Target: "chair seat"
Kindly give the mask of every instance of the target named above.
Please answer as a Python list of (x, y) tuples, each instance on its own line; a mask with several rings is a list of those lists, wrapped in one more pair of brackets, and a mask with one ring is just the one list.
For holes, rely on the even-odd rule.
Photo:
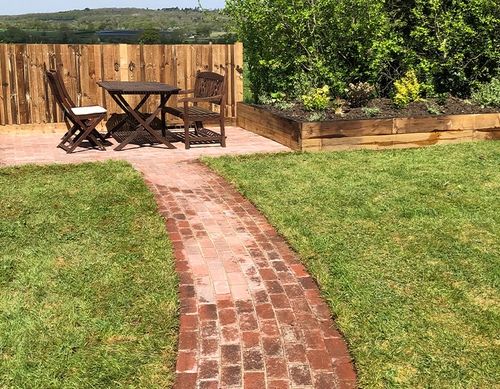
[(107, 111), (106, 109), (100, 106), (86, 106), (82, 107), (75, 107), (71, 108), (71, 111), (76, 115), (82, 116), (85, 115), (96, 115), (106, 113)]
[[(220, 114), (216, 112), (196, 106), (188, 106), (188, 115), (191, 119), (202, 120), (200, 121), (211, 119), (220, 119)], [(169, 113), (182, 119), (184, 119), (184, 112), (183, 107), (169, 107), (165, 107), (165, 112)]]
[[(218, 144), (223, 141), (223, 136), (216, 132), (206, 128), (201, 128), (196, 131), (190, 131), (189, 136), (189, 142), (193, 145), (199, 145)], [(181, 132), (175, 133), (180, 141), (185, 142), (185, 133)]]

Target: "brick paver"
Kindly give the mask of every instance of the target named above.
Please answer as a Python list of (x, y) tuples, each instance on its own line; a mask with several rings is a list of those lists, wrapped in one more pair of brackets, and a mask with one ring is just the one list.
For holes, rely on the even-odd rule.
[(228, 127), (227, 147), (206, 147), (170, 150), (163, 147), (130, 146), (119, 152), (114, 152), (110, 146), (106, 152), (79, 148), (77, 152), (70, 155), (55, 147), (61, 134), (0, 135), (0, 166), (31, 163), (67, 163), (110, 159), (125, 159), (142, 173), (146, 182), (156, 196), (160, 213), (167, 219), (166, 226), (174, 247), (180, 286), (181, 313), (176, 382), (173, 389), (230, 388), (282, 389), (297, 388), (355, 388), (356, 375), (344, 342), (334, 327), (326, 305), (320, 296), (316, 285), (294, 254), (259, 212), (227, 183), (195, 159), (201, 155), (213, 155), (288, 151), (286, 147), (236, 127)]

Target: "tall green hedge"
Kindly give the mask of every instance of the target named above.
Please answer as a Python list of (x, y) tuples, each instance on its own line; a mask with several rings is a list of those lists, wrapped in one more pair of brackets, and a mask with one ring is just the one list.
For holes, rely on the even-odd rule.
[(392, 92), (394, 81), (401, 78), (408, 70), (414, 70), (428, 95), (446, 92), (466, 98), (479, 83), (488, 81), (499, 74), (500, 44), (500, 3), (494, 0), (227, 0), (225, 12), (231, 17), (240, 40), (244, 43), (245, 57), (249, 67), (252, 92), (255, 101), (261, 95), (279, 91), (297, 95), (304, 92), (304, 88), (329, 85), (333, 94), (341, 95), (348, 82), (367, 81), (376, 86), (380, 96), (387, 96)]

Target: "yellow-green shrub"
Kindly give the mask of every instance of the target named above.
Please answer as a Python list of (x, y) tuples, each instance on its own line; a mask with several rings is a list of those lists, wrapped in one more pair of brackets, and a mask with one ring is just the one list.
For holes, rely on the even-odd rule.
[(326, 110), (329, 106), (330, 97), (329, 92), (329, 87), (326, 85), (321, 88), (317, 88), (310, 93), (302, 96), (302, 101), (307, 111), (311, 111)]
[(394, 85), (396, 89), (396, 93), (393, 98), (393, 103), (399, 108), (403, 108), (407, 106), (411, 102), (421, 101), (422, 100), (420, 96), (421, 92), (421, 85), (418, 80), (414, 71), (411, 70), (406, 73), (404, 77), (394, 82)]

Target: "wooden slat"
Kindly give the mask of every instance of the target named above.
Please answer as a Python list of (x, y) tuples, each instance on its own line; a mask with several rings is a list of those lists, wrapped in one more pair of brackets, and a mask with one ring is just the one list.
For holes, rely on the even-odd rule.
[[(142, 45), (142, 57), (144, 72), (144, 76), (143, 81), (158, 82), (160, 79), (161, 55), (162, 55), (160, 47), (162, 45)], [(145, 108), (148, 112), (152, 112), (158, 105), (161, 97), (157, 95), (153, 95), (148, 99), (146, 108)]]
[(46, 81), (46, 78), (44, 72), (52, 67), (51, 63), (53, 56), (53, 45), (45, 44), (41, 44), (40, 47), (42, 54), (41, 73), (41, 83), (40, 93), (44, 95), (42, 96), (43, 104), (38, 107), (42, 111), (40, 115), (41, 119), (40, 123), (47, 123), (51, 122), (52, 113), (50, 99), (52, 98), (52, 94)]
[(27, 97), (29, 94), (29, 80), (25, 80), (28, 76), (26, 66), (26, 60), (27, 60), (25, 51), (26, 45), (15, 45), (16, 78), (18, 86), (17, 91), (17, 102), (18, 108), (16, 114), (16, 123), (20, 124), (23, 123), (27, 123), (27, 112), (29, 109), (27, 101)]
[[(141, 63), (142, 61), (141, 56), (142, 45), (127, 45), (128, 68), (127, 79), (121, 81), (142, 81), (142, 74)], [(131, 95), (125, 97), (132, 106), (134, 106), (138, 104), (142, 96), (135, 95)], [(140, 111), (144, 112), (146, 110), (144, 108)]]
[(475, 140), (500, 140), (500, 130), (496, 129), (492, 130), (478, 130), (474, 131), (473, 138)]
[(0, 85), (1, 89), (0, 98), (0, 125), (3, 125), (11, 123), (11, 120), (9, 120), (10, 92), (10, 81), (8, 77), (9, 75), (8, 69), (9, 65), (9, 61), (8, 46), (4, 45), (0, 45), (0, 76), (2, 81)]
[(176, 69), (175, 68), (176, 76), (176, 83), (175, 85), (182, 89), (187, 89), (186, 78), (186, 63), (187, 61), (186, 46), (182, 45), (175, 45), (174, 48), (175, 52), (174, 57)]
[(128, 53), (129, 55), (128, 45), (122, 44), (120, 44), (119, 47), (120, 52), (119, 53), (119, 59), (120, 69), (119, 80), (124, 81), (130, 80), (129, 79), (129, 58)]
[(493, 113), (489, 114), (475, 115), (475, 125), (474, 129), (478, 130), (493, 129), (500, 129), (500, 114), (498, 113)]
[(18, 81), (16, 75), (17, 74), (16, 67), (16, 62), (15, 58), (16, 56), (15, 51), (16, 45), (10, 45), (8, 52), (8, 81), (10, 86), (9, 91), (9, 111), (8, 113), (9, 123), (15, 124), (18, 123), (18, 115), (19, 107), (17, 95), (18, 95)]
[(26, 47), (29, 60), (27, 64), (30, 83), (29, 81), (30, 86), (29, 95), (29, 104), (31, 115), (28, 115), (27, 122), (28, 123), (34, 122), (39, 124), (43, 120), (40, 116), (42, 110), (37, 107), (43, 103), (43, 93), (40, 93), (40, 90), (43, 86), (43, 56), (41, 52), (41, 45), (27, 45)]
[[(162, 82), (173, 85), (177, 85), (177, 71), (176, 73), (177, 65), (177, 61), (176, 57), (175, 46), (171, 45), (164, 45), (163, 48), (163, 53), (164, 73), (162, 78)], [(168, 105), (177, 106), (178, 102), (177, 103), (178, 98), (177, 95), (172, 95), (169, 100)], [(171, 115), (167, 115), (167, 120), (171, 121), (174, 119)]]
[(230, 78), (233, 80), (234, 89), (233, 93), (234, 99), (233, 103), (231, 105), (233, 111), (231, 116), (237, 117), (237, 103), (243, 101), (243, 44), (241, 42), (233, 44), (234, 56), (232, 62), (234, 69), (233, 77)]
[[(101, 77), (98, 81), (108, 80), (111, 81), (117, 81), (121, 80), (122, 66), (121, 51), (122, 53), (122, 45), (115, 44), (113, 45), (101, 45), (101, 56), (102, 60), (100, 65), (101, 67)], [(121, 110), (107, 92), (102, 88), (100, 88), (101, 99), (102, 103), (100, 105), (106, 108), (108, 112), (108, 116), (113, 113), (121, 113)]]
[(101, 60), (99, 47), (93, 45), (89, 45), (85, 47), (88, 58), (87, 65), (88, 63), (86, 76), (88, 81), (87, 80), (86, 90), (87, 94), (84, 96), (86, 104), (84, 105), (101, 105), (100, 93), (101, 89), (97, 84), (97, 82), (102, 80), (101, 69), (99, 65)]
[[(103, 89), (95, 85), (98, 80), (137, 80), (160, 81), (178, 86), (183, 89), (193, 88), (197, 71), (213, 71), (228, 76), (228, 104), (226, 108), (227, 117), (234, 122), (236, 109), (233, 104), (240, 99), (234, 95), (242, 96), (243, 88), (241, 74), (234, 69), (242, 69), (242, 45), (127, 45), (123, 44), (95, 45), (74, 45), (54, 44), (26, 45), (0, 44), (0, 125), (59, 122), (63, 119), (61, 110), (54, 104), (53, 98), (44, 76), (44, 70), (54, 68), (60, 71), (69, 94), (77, 105), (103, 105), (110, 113), (122, 111)], [(152, 101), (144, 109), (149, 110), (157, 104)], [(177, 97), (173, 96), (168, 104), (176, 104)], [(131, 98), (138, 102), (138, 95)]]
[[(89, 70), (91, 60), (88, 45), (80, 45), (79, 52), (80, 56), (77, 63), (79, 70), (78, 70), (80, 90), (81, 96), (80, 106), (84, 106), (93, 105), (90, 89), (90, 68)], [(80, 60), (83, 57), (88, 59), (83, 61)]]
[[(45, 107), (46, 105), (46, 123), (58, 122), (58, 110), (54, 103), (54, 98), (52, 93), (48, 84), (44, 78), (44, 85), (46, 100)], [(57, 65), (56, 62), (56, 57), (54, 44), (47, 44), (43, 46), (46, 53), (46, 61), (44, 64), (44, 71), (46, 70), (55, 69)]]
[(307, 139), (302, 141), (302, 150), (313, 151), (329, 151), (352, 150), (369, 149), (378, 150), (390, 148), (391, 149), (396, 149), (420, 147), (449, 143), (457, 143), (474, 140), (474, 130), (465, 130), (463, 131), (453, 131), (425, 133), (396, 134), (390, 135), (366, 136), (335, 139), (315, 139), (311, 140)]
[(60, 52), (61, 56), (61, 60), (57, 68), (61, 73), (64, 83), (69, 95), (73, 100), (75, 104), (79, 105), (78, 92), (76, 78), (77, 73), (76, 69), (75, 56), (76, 58), (75, 46), (71, 45), (65, 45), (66, 47)]
[(362, 120), (343, 120), (333, 121), (311, 122), (307, 122), (302, 125), (302, 139), (322, 137), (325, 138), (329, 137), (334, 138), (339, 138), (357, 136), (384, 135), (392, 134), (393, 124), (393, 119), (366, 119)]

